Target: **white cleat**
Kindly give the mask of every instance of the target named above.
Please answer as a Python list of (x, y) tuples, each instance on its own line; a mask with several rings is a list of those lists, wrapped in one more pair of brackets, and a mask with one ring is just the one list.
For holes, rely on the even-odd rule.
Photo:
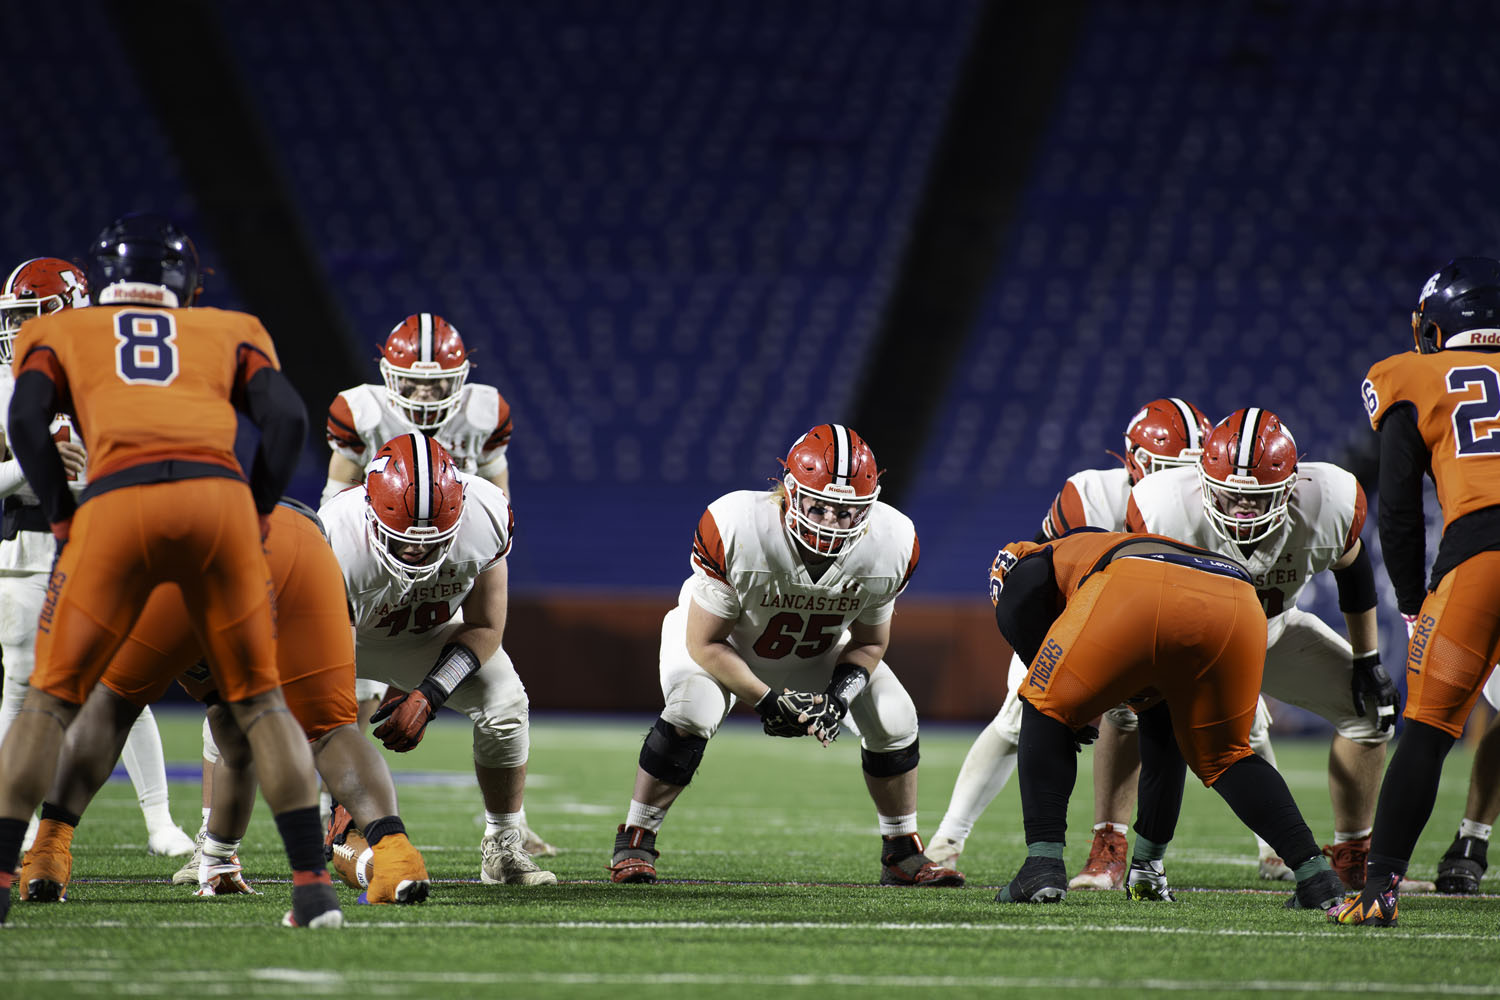
[(935, 835), (933, 839), (926, 847), (925, 852), (929, 860), (940, 866), (954, 868), (964, 848), (964, 841), (945, 836)]
[(194, 843), (194, 847), (190, 858), (173, 876), (171, 882), (175, 885), (198, 885), (200, 869), (203, 857), (203, 842), (207, 831), (200, 831)]
[(191, 855), (195, 848), (195, 840), (179, 827), (174, 825), (148, 831), (148, 854), (155, 856), (177, 857)]
[(522, 832), (518, 829), (510, 829), (497, 834), (486, 835), (481, 842), (481, 881), (486, 884), (504, 884), (530, 886), (555, 884), (557, 879), (554, 873), (541, 869), (522, 848)]

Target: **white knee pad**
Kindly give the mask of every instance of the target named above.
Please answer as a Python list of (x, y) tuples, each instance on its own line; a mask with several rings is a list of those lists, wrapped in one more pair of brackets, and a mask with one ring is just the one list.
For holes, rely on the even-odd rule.
[(918, 736), (918, 719), (915, 706), (909, 694), (891, 669), (882, 660), (872, 672), (867, 688), (850, 704), (850, 715), (855, 721), (861, 735), (861, 747), (872, 753), (886, 753), (911, 746)]
[(519, 718), (497, 719), (481, 715), (474, 718), (473, 739), (473, 755), (475, 763), (485, 768), (511, 768), (526, 764), (529, 757), (529, 713), (523, 711)]
[(1138, 731), (1139, 723), (1139, 717), (1135, 711), (1124, 705), (1118, 705), (1104, 712), (1104, 720), (1124, 733), (1133, 733)]

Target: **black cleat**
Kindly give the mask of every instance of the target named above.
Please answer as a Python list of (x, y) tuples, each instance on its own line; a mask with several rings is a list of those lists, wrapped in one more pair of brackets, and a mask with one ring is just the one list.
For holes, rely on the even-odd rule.
[(1452, 844), (1441, 858), (1437, 868), (1436, 890), (1441, 893), (1470, 895), (1479, 893), (1481, 880), (1487, 869), (1487, 841), (1461, 835), (1456, 837)]
[(1017, 874), (1010, 883), (997, 894), (996, 901), (1003, 903), (1053, 903), (1062, 901), (1067, 894), (1068, 877), (1062, 859), (1033, 856), (1028, 856)]
[(1295, 893), (1285, 901), (1285, 907), (1291, 909), (1315, 909), (1326, 913), (1329, 909), (1342, 904), (1348, 891), (1341, 879), (1331, 870), (1325, 869), (1307, 878), (1298, 882)]

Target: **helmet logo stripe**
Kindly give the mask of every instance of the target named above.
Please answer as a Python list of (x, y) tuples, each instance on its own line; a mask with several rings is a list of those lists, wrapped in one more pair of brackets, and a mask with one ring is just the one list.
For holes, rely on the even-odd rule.
[(1177, 409), (1182, 420), (1187, 433), (1187, 448), (1192, 449), (1201, 449), (1203, 445), (1200, 428), (1190, 405), (1181, 398), (1171, 397), (1170, 401)]
[(409, 434), (409, 438), (414, 456), (413, 483), (416, 489), (414, 517), (419, 521), (430, 521), (433, 517), (433, 471), (430, 452), (426, 436), (418, 434)]
[(834, 433), (835, 455), (833, 474), (835, 481), (843, 485), (847, 485), (852, 473), (852, 447), (849, 437), (849, 431), (845, 426), (835, 424), (831, 426)]
[(424, 362), (434, 362), (434, 331), (433, 314), (421, 313), (419, 317), (419, 359)]
[(1260, 432), (1260, 427), (1265, 411), (1257, 407), (1247, 408), (1241, 427), (1235, 463), (1237, 469), (1243, 474), (1249, 474), (1254, 460), (1254, 448)]

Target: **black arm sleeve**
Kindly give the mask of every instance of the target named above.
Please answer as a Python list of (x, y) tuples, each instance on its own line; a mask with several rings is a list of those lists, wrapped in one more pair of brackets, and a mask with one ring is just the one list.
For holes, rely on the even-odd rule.
[(1036, 656), (1049, 629), (1061, 612), (1063, 604), (1057, 585), (1052, 559), (1052, 550), (1050, 546), (1021, 559), (1007, 574), (995, 608), (996, 624), (1016, 653), (1029, 665)]
[(55, 383), (41, 371), (27, 370), (17, 378), (8, 414), (8, 435), (10, 447), (20, 464), (27, 481), (38, 497), (44, 514), (49, 522), (55, 524), (69, 519), (77, 507), (67, 484), (67, 473), (51, 435), (50, 423), (60, 404)]
[(1347, 614), (1358, 614), (1377, 607), (1377, 594), (1372, 564), (1368, 554), (1368, 547), (1361, 544), (1359, 552), (1352, 563), (1345, 568), (1332, 570), (1337, 587), (1339, 610)]
[(308, 422), (305, 406), (288, 379), (279, 371), (268, 367), (260, 370), (246, 383), (243, 395), (243, 410), (260, 431), (261, 436), (250, 475), (250, 484), (257, 511), (265, 515), (273, 509), (289, 483), (301, 454)]
[(1426, 594), (1425, 524), (1422, 495), (1422, 477), (1430, 470), (1430, 454), (1418, 428), (1413, 408), (1408, 404), (1394, 407), (1387, 413), (1380, 426), (1380, 445), (1378, 530), (1382, 548), (1382, 557), (1397, 596), (1398, 607), (1403, 614), (1417, 614)]

